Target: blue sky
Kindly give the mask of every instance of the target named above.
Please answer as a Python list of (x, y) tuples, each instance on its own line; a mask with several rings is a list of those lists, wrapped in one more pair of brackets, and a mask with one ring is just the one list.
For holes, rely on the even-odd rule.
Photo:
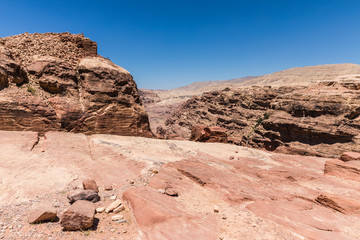
[(0, 37), (29, 32), (62, 32), (81, 33), (98, 43), (98, 52), (131, 72), (139, 88), (160, 89), (173, 88), (186, 85), (195, 81), (223, 80), (247, 76), (261, 75), (293, 67), (335, 63), (353, 63), (360, 64), (360, 0), (286, 0), (190, 1), (186, 0), (178, 1), (169, 0), (165, 1), (94, 1), (90, 0), (52, 1), (0, 0)]

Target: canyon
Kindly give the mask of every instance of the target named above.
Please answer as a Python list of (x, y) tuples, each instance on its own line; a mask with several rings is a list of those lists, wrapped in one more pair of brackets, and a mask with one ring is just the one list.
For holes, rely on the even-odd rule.
[(26, 33), (0, 39), (0, 239), (90, 239), (161, 240), (194, 239), (198, 240), (277, 239), (360, 239), (360, 146), (360, 66), (355, 64), (334, 64), (294, 68), (262, 76), (252, 76), (222, 81), (197, 82), (177, 89), (165, 90), (139, 89), (130, 72), (97, 54), (97, 44), (81, 34), (59, 33), (30, 34)]

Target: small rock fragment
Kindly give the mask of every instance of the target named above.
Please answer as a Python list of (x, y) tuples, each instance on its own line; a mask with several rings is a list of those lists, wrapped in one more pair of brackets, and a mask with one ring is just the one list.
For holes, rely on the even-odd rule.
[(217, 205), (215, 205), (213, 209), (215, 213), (219, 213), (219, 206)]
[(28, 221), (30, 223), (37, 223), (45, 221), (52, 221), (56, 219), (57, 215), (57, 211), (54, 207), (50, 201), (44, 200), (46, 201), (39, 202), (34, 204), (31, 208), (29, 212)]
[(158, 189), (158, 192), (162, 194), (165, 194), (165, 189)]
[(99, 190), (95, 180), (91, 179), (88, 179), (84, 180), (82, 184), (83, 184), (83, 189), (86, 190), (93, 190), (97, 192), (99, 192)]
[(113, 187), (110, 185), (105, 185), (104, 188), (105, 191), (109, 191), (113, 190)]
[(70, 203), (71, 204), (79, 200), (85, 200), (90, 201), (94, 203), (100, 201), (100, 197), (96, 191), (92, 190), (79, 190), (71, 192), (67, 195), (67, 197)]
[(113, 202), (107, 207), (106, 206), (105, 212), (108, 213), (112, 211), (116, 208), (120, 206), (121, 204), (121, 200), (117, 199), (119, 200), (117, 200)]
[(113, 220), (111, 221), (116, 221), (123, 220), (124, 219), (123, 215), (114, 215), (111, 219)]
[(234, 160), (235, 157), (234, 156), (230, 156), (229, 159), (230, 160)]
[(178, 196), (178, 192), (172, 187), (167, 187), (165, 190), (165, 194), (169, 196), (177, 197)]
[(100, 208), (96, 208), (96, 211), (97, 213), (101, 213), (105, 211), (105, 207), (98, 207)]
[(122, 205), (120, 205), (120, 206), (114, 209), (113, 211), (114, 213), (118, 213), (125, 210), (125, 207)]
[(80, 230), (91, 228), (94, 222), (95, 205), (91, 202), (83, 200), (79, 200), (75, 202), (75, 203), (65, 210), (61, 217), (60, 224), (65, 230)]
[(110, 200), (114, 200), (118, 197), (115, 195), (114, 195), (110, 197)]

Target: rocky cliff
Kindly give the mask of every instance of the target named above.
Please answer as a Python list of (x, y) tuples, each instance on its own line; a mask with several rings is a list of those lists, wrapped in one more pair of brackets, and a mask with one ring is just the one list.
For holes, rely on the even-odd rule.
[(360, 81), (355, 79), (319, 83), (312, 86), (272, 87), (254, 87), (224, 90), (205, 93), (201, 96), (194, 97), (186, 102), (167, 119), (165, 128), (160, 128), (160, 132), (167, 138), (181, 138), (189, 139), (192, 127), (198, 124), (210, 126), (219, 126), (227, 129), (229, 136), (229, 141), (239, 145), (264, 148), (273, 151), (309, 155), (335, 157), (345, 150), (360, 151)]
[(30, 34), (27, 33), (0, 39), (0, 130), (28, 130), (42, 132), (54, 130), (89, 133), (104, 133), (121, 135), (152, 136), (150, 131), (148, 117), (141, 103), (135, 81), (129, 72), (97, 54), (97, 44), (80, 34), (60, 33)]

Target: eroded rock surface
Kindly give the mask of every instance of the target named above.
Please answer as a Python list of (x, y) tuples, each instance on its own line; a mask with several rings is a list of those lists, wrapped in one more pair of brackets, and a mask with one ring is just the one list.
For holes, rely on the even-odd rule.
[(110, 134), (143, 136), (152, 137), (149, 125), (148, 116), (141, 103), (136, 83), (129, 72), (97, 54), (97, 44), (81, 35), (74, 35), (67, 33), (26, 34), (4, 38), (0, 50), (0, 130), (27, 130), (43, 132), (54, 130), (89, 133), (106, 133)]
[(347, 151), (360, 152), (360, 81), (345, 81), (321, 83), (313, 86), (272, 88), (268, 87), (252, 87), (233, 90), (229, 89), (205, 93), (201, 96), (190, 99), (177, 110), (173, 114), (166, 122), (166, 126), (163, 130), (163, 135), (168, 138), (179, 136), (189, 140), (191, 129), (198, 124), (210, 126), (216, 125), (226, 129), (229, 135), (229, 141), (239, 145), (262, 148), (273, 151), (296, 154), (332, 157), (339, 157), (342, 152)]
[[(127, 240), (140, 239), (247, 239), (251, 240), (264, 239), (278, 240), (299, 239), (360, 239), (360, 214), (359, 162), (308, 156), (289, 155), (258, 150), (228, 144), (167, 140), (109, 135), (90, 135), (67, 133), (49, 132), (39, 137), (35, 132), (16, 132), (0, 131), (0, 163), (1, 182), (0, 189), (1, 223), (17, 229), (6, 228), (1, 234), (6, 239), (16, 238), (18, 234), (42, 238), (65, 239), (104, 239), (119, 238)], [(112, 192), (100, 190), (99, 194), (103, 194), (102, 202), (96, 203), (96, 208), (103, 208), (95, 216), (99, 221), (94, 225), (94, 229), (86, 233), (62, 231), (58, 223), (31, 225), (27, 224), (28, 201), (35, 199), (58, 199), (60, 213), (65, 211), (69, 204), (63, 191), (70, 192), (74, 187), (81, 186), (84, 179), (96, 179), (99, 186), (112, 185), (114, 189)], [(105, 213), (104, 208), (115, 202), (114, 210), (121, 204), (125, 209), (120, 212), (126, 222), (112, 221), (113, 212)], [(87, 225), (76, 224), (76, 229), (90, 226), (91, 213), (88, 218)], [(95, 207), (93, 203), (86, 201), (92, 206), (89, 212), (94, 213)], [(178, 196), (165, 194), (168, 188)], [(69, 222), (74, 221), (79, 218), (69, 218)], [(118, 200), (111, 200), (115, 193)], [(22, 224), (26, 224), (21, 229), (16, 226)], [(68, 215), (75, 216), (72, 211)], [(29, 234), (35, 231), (35, 236)]]

